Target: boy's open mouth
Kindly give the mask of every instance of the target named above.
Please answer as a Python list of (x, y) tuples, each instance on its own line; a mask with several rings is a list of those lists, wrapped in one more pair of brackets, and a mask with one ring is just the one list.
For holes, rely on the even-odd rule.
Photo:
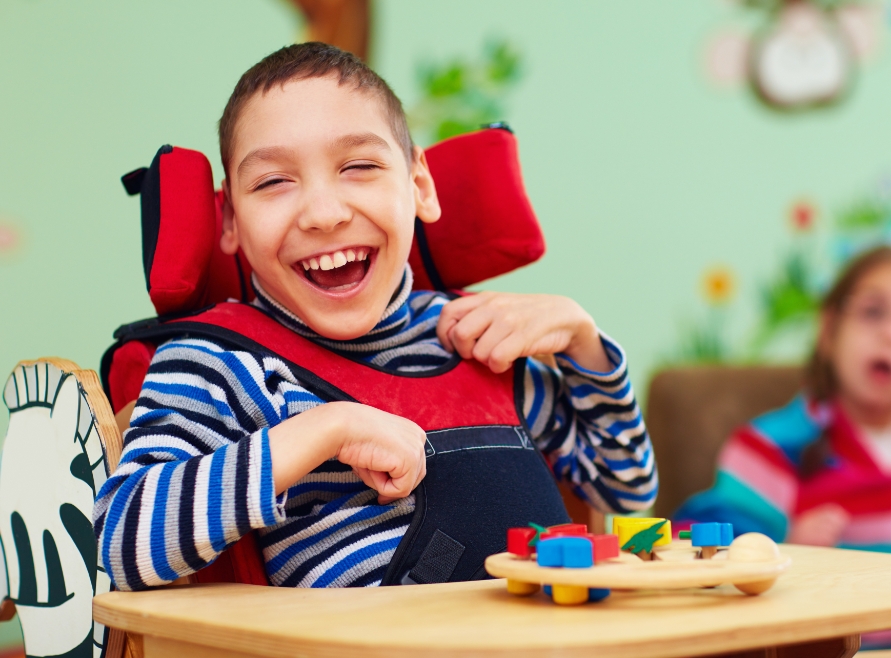
[(374, 252), (370, 247), (357, 247), (343, 250), (339, 250), (300, 261), (299, 266), (303, 266), (304, 274), (309, 281), (316, 286), (327, 291), (340, 292), (351, 289), (360, 283), (368, 272)]

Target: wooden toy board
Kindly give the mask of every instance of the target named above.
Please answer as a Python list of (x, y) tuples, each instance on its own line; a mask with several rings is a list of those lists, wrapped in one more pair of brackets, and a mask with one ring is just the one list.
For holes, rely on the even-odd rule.
[(534, 559), (525, 559), (505, 552), (488, 557), (485, 566), (491, 576), (527, 583), (571, 585), (592, 588), (627, 590), (648, 589), (675, 589), (712, 587), (727, 583), (737, 584), (754, 583), (776, 579), (791, 563), (791, 558), (781, 555), (775, 559), (752, 561), (735, 561), (728, 559), (728, 551), (721, 550), (712, 560), (697, 559), (699, 549), (693, 548), (689, 540), (675, 540), (670, 545), (655, 548), (660, 560), (644, 561), (635, 555), (622, 552), (618, 557), (589, 568), (555, 568), (539, 567)]

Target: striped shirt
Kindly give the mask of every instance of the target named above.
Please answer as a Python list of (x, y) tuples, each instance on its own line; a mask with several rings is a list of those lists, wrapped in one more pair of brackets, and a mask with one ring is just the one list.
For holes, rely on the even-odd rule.
[[(346, 465), (334, 460), (325, 462), (280, 495), (275, 496), (267, 429), (324, 401), (307, 389), (279, 357), (238, 350), (212, 340), (182, 337), (161, 345), (153, 358), (127, 431), (119, 467), (98, 493), (93, 520), (99, 544), (99, 558), (118, 589), (133, 590), (163, 584), (202, 568), (243, 535), (257, 529), (270, 582), (282, 587), (378, 586), (416, 507), (413, 495), (384, 506), (377, 504), (377, 496)], [(556, 369), (531, 358), (526, 362), (523, 412), (535, 443), (548, 457), (556, 477), (572, 484), (577, 494), (598, 509), (609, 512), (641, 510), (651, 506), (658, 488), (652, 450), (628, 377), (624, 354), (618, 345), (604, 335), (601, 340), (614, 367), (610, 373), (591, 373), (563, 355), (556, 355)], [(436, 338), (436, 326), (447, 295), (412, 290), (409, 268), (379, 324), (365, 336), (351, 341), (329, 340), (317, 335), (254, 282), (258, 306), (290, 329), (329, 348), (395, 372), (423, 371), (441, 366), (451, 357)]]

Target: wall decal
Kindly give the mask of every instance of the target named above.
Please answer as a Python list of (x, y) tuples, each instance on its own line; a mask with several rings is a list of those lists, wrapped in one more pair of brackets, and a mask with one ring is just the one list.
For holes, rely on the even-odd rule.
[(845, 0), (740, 0), (743, 6), (760, 11), (762, 17), (758, 28), (747, 33), (737, 26), (724, 28), (709, 38), (704, 54), (706, 76), (718, 86), (731, 86), (746, 82), (760, 100), (773, 109), (794, 111), (835, 104), (844, 99), (854, 86), (861, 63), (874, 57), (879, 51), (884, 30), (884, 19), (881, 6), (873, 2), (856, 2)]

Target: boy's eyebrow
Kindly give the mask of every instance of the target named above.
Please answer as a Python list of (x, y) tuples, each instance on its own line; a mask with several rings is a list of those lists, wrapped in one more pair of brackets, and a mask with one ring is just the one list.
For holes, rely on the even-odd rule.
[(291, 156), (291, 150), (283, 146), (259, 147), (251, 152), (241, 161), (236, 170), (239, 175), (246, 168), (258, 162), (288, 158)]
[(390, 150), (389, 144), (381, 137), (371, 132), (350, 134), (338, 138), (331, 143), (334, 149), (342, 149), (351, 148), (368, 145), (383, 149)]
[[(331, 145), (333, 149), (338, 150), (353, 148), (366, 145), (390, 151), (390, 147), (386, 140), (371, 132), (344, 135), (334, 140)], [(292, 155), (291, 149), (283, 146), (271, 146), (258, 148), (252, 151), (241, 161), (236, 170), (239, 175), (246, 168), (258, 162), (288, 158)]]

